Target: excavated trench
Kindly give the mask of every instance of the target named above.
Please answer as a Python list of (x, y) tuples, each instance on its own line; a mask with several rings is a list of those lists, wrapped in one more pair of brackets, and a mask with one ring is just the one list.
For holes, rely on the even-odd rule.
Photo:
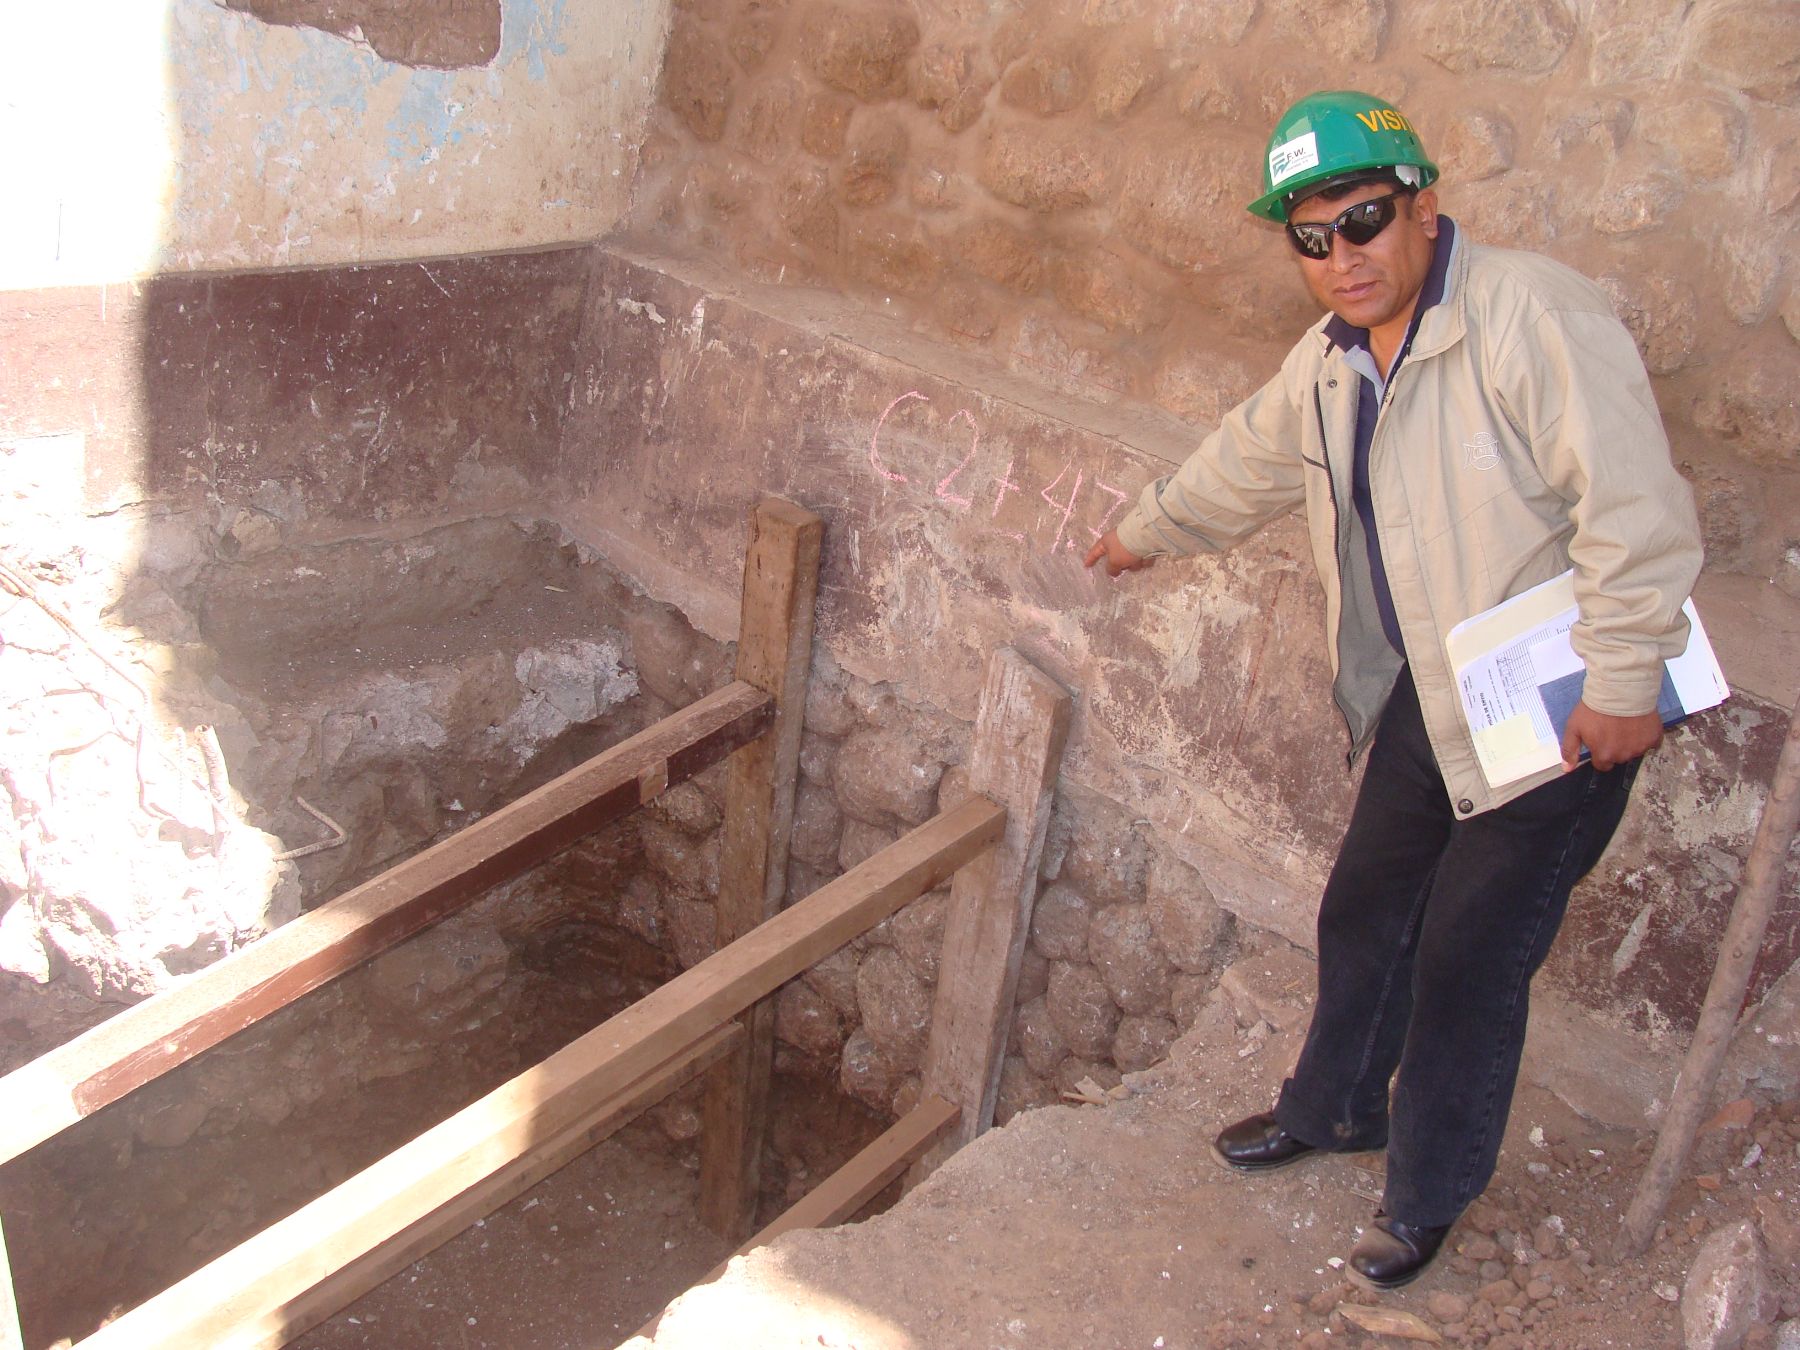
[[(601, 1022), (711, 950), (722, 766), (191, 1062), (0, 1169), (0, 1199), (27, 1347), (76, 1340), (289, 1213)], [(633, 593), (597, 559), (542, 524), (489, 519), (410, 536), (275, 547), (234, 558), (229, 533), (178, 573), (141, 573), (124, 586), (105, 636), (163, 678), (155, 686), (160, 726), (216, 725), (245, 825), (285, 852), (342, 833), (342, 842), (280, 862), (278, 886), (312, 908), (727, 681), (731, 652), (696, 635), (674, 611)], [(696, 1221), (698, 1084), (694, 1084), (305, 1337), (304, 1346), (594, 1346), (623, 1339), (730, 1250)], [(762, 1219), (772, 1217), (881, 1130), (884, 1113), (839, 1091), (833, 1048), (846, 1032), (834, 1012), (832, 1036), (778, 1050), (773, 1137), (763, 1167)], [(87, 958), (112, 918), (91, 906), (83, 946), (47, 930), (55, 974), (42, 985), (6, 975), (0, 989), (10, 1068), (109, 1013), (127, 992), (105, 986), (105, 961)], [(191, 955), (163, 965), (174, 976), (241, 935), (198, 930), (162, 944)], [(157, 828), (154, 842), (205, 862), (209, 842)]]

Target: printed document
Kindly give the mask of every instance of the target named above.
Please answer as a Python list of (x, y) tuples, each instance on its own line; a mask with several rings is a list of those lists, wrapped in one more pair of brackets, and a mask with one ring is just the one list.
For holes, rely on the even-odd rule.
[[(1560, 741), (1568, 718), (1581, 696), (1586, 670), (1570, 644), (1569, 633), (1579, 618), (1571, 570), (1455, 626), (1446, 637), (1447, 654), (1481, 765), (1490, 786), (1497, 788), (1561, 763)], [(1730, 693), (1691, 598), (1682, 608), (1691, 626), (1687, 649), (1666, 664), (1658, 708), (1667, 726), (1722, 702)]]

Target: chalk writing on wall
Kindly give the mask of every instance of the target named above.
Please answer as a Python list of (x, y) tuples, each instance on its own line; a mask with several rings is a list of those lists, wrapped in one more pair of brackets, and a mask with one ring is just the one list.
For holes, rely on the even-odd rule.
[[(942, 462), (918, 479), (893, 467), (883, 453), (883, 440), (890, 421), (914, 403), (929, 405), (932, 400), (919, 390), (909, 390), (894, 398), (875, 419), (869, 440), (869, 466), (886, 483), (924, 488), (929, 483), (932, 496), (963, 516), (984, 509), (990, 528), (1000, 536), (1053, 555), (1070, 551), (1083, 552), (1112, 526), (1132, 497), (1070, 461), (1061, 462), (1054, 479), (1026, 473), (1016, 454), (1008, 456), (1002, 469), (997, 455), (983, 457), (980, 424), (972, 411), (961, 407), (941, 425)], [(1027, 481), (1021, 482), (1014, 477), (1016, 467)], [(1008, 496), (1017, 496), (1021, 501), (1009, 503)]]

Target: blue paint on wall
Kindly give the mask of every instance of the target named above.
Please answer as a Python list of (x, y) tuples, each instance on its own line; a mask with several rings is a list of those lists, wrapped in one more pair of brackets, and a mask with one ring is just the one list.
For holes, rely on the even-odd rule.
[(496, 64), (504, 67), (520, 59), (526, 60), (528, 77), (535, 83), (543, 83), (547, 77), (546, 57), (560, 57), (568, 50), (563, 34), (567, 24), (566, 0), (503, 0), (502, 41)]

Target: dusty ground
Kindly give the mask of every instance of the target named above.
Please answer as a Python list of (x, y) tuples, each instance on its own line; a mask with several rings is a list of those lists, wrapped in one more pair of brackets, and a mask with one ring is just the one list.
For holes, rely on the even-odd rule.
[[(1380, 1190), (1379, 1157), (1319, 1158), (1267, 1178), (1240, 1178), (1212, 1161), (1207, 1143), (1218, 1124), (1266, 1105), (1297, 1046), (1298, 1031), (1243, 1030), (1219, 1000), (1162, 1066), (1128, 1080), (1129, 1095), (1106, 1104), (1029, 1112), (960, 1155), (889, 1213), (857, 1227), (795, 1235), (734, 1265), (721, 1282), (678, 1299), (656, 1332), (656, 1350), (725, 1346), (913, 1350), (959, 1347), (1142, 1347), (1147, 1350), (1265, 1345), (1397, 1345), (1352, 1325), (1368, 1306), (1414, 1315), (1420, 1339), (1521, 1350), (1645, 1349), (1683, 1344), (1678, 1297), (1698, 1246), (1713, 1231), (1740, 1218), (1759, 1218), (1770, 1249), (1773, 1317), (1800, 1314), (1799, 1102), (1758, 1113), (1746, 1127), (1708, 1131), (1669, 1209), (1665, 1230), (1645, 1260), (1613, 1266), (1609, 1248), (1651, 1142), (1649, 1135), (1593, 1128), (1545, 1092), (1528, 1088), (1516, 1104), (1499, 1176), (1452, 1236), (1446, 1256), (1411, 1289), (1377, 1299), (1344, 1279), (1340, 1264)], [(1773, 1344), (1773, 1329), (1759, 1328), (1749, 1343)]]

